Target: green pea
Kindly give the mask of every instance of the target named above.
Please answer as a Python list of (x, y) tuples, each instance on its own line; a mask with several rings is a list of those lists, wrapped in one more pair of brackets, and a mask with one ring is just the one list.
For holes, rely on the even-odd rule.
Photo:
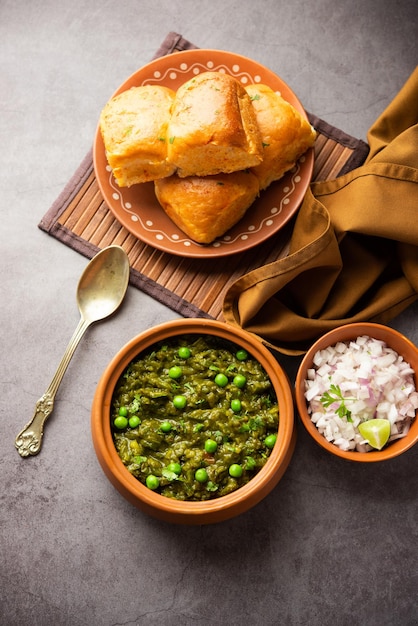
[(178, 409), (182, 409), (186, 407), (187, 401), (186, 397), (181, 395), (178, 395), (173, 398), (173, 405)]
[(208, 478), (208, 476), (207, 472), (204, 468), (200, 468), (196, 470), (195, 474), (195, 478), (198, 482), (203, 483), (207, 482)]
[(240, 361), (244, 361), (248, 358), (248, 354), (246, 350), (245, 349), (241, 349), (236, 352), (236, 358)]
[(207, 439), (204, 444), (205, 450), (207, 453), (212, 454), (216, 451), (218, 446), (217, 442), (212, 439)]
[(128, 411), (127, 407), (123, 406), (121, 406), (118, 412), (120, 416), (126, 417), (128, 415)]
[(179, 348), (178, 353), (179, 357), (184, 359), (188, 359), (191, 355), (191, 352), (189, 348), (185, 346), (183, 346)]
[(131, 428), (135, 428), (140, 425), (141, 421), (139, 417), (135, 415), (130, 418), (129, 419), (129, 425)]
[(241, 410), (241, 401), (238, 399), (232, 399), (230, 405), (231, 408), (234, 413), (239, 413)]
[(149, 489), (154, 490), (158, 489), (159, 485), (159, 478), (154, 475), (151, 474), (146, 477), (146, 485)]
[(170, 422), (166, 421), (161, 424), (160, 428), (163, 433), (169, 433), (172, 429), (172, 425)]
[(270, 434), (272, 435), (269, 435), (265, 438), (264, 443), (268, 448), (272, 449), (276, 443), (277, 437), (275, 434)]
[(228, 383), (228, 379), (226, 375), (222, 373), (218, 373), (215, 378), (215, 383), (220, 387), (225, 387)]
[(176, 462), (171, 462), (167, 467), (168, 470), (176, 474), (176, 475), (180, 475), (182, 471), (181, 465), (180, 464)]
[(169, 370), (168, 375), (169, 373), (169, 377), (173, 379), (177, 379), (181, 377), (182, 375), (182, 368), (179, 366), (172, 366)]
[(115, 418), (114, 423), (115, 427), (119, 429), (123, 429), (127, 427), (128, 423), (128, 419), (125, 417), (120, 415)]
[(231, 477), (238, 478), (242, 476), (243, 470), (242, 466), (238, 464), (232, 464), (229, 468), (229, 473)]
[(241, 374), (237, 374), (234, 378), (233, 380), (233, 384), (239, 388), (243, 388), (245, 385), (247, 381), (246, 377), (245, 376)]

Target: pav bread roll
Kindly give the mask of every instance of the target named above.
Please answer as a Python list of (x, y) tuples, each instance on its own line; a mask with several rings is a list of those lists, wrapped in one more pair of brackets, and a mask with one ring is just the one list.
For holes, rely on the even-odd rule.
[(204, 177), (192, 177), (180, 178), (176, 175), (155, 181), (154, 185), (156, 196), (163, 209), (176, 225), (192, 239), (200, 244), (208, 244), (224, 234), (242, 218), (247, 210), (257, 197), (259, 190), (258, 179), (249, 170), (226, 174), (221, 174)]
[(246, 90), (251, 99), (263, 143), (263, 162), (252, 168), (252, 172), (256, 175), (259, 180), (261, 190), (265, 189), (274, 181), (279, 179), (296, 164), (297, 160), (314, 144), (316, 137), (316, 132), (308, 121), (289, 103), (276, 92), (266, 85), (258, 84), (246, 85)]
[(175, 170), (175, 166), (167, 161), (167, 128), (175, 92), (169, 88), (159, 85), (145, 85), (132, 88), (112, 98), (105, 106), (101, 113), (99, 122), (107, 159), (117, 183), (121, 187), (128, 187), (134, 184), (146, 182), (171, 175)]
[(228, 173), (258, 165), (262, 158), (262, 144), (254, 110), (250, 99), (243, 86), (232, 76), (218, 72), (204, 72), (189, 80), (178, 88), (174, 101), (168, 129), (168, 161), (178, 168), (177, 173), (179, 177), (213, 175), (221, 172)]

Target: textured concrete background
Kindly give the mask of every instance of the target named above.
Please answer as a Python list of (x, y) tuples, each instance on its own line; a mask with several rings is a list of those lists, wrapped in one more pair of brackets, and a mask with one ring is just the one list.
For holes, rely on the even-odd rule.
[[(150, 519), (124, 501), (105, 478), (93, 452), (90, 434), (90, 405), (97, 381), (110, 358), (132, 336), (154, 324), (177, 317), (172, 311), (132, 288), (119, 315), (91, 329), (75, 355), (60, 390), (40, 455), (23, 461), (14, 449), (14, 436), (32, 415), (35, 402), (46, 388), (79, 318), (74, 293), (86, 259), (38, 230), (37, 224), (90, 148), (101, 108), (120, 82), (149, 60), (169, 31), (177, 31), (201, 47), (226, 49), (249, 56), (268, 66), (290, 84), (308, 110), (350, 134), (365, 140), (368, 128), (401, 87), (417, 64), (418, 19), (415, 0), (219, 1), (142, 0), (110, 1), (0, 0), (0, 89), (1, 325), (2, 332), (0, 449), (1, 495), (0, 520), (0, 623), (9, 626), (211, 625), (410, 626), (417, 623), (417, 448), (384, 465), (360, 467), (329, 457), (298, 428), (298, 445), (289, 469), (275, 490), (256, 508), (237, 519), (216, 526), (188, 528), (167, 525)], [(393, 321), (393, 325), (418, 343), (417, 305)], [(282, 362), (292, 377), (298, 361), (283, 358)]]

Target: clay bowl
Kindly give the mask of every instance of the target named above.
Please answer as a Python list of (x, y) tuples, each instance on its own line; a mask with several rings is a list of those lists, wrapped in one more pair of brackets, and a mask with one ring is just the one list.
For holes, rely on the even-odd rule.
[[(183, 524), (209, 524), (223, 521), (243, 513), (261, 501), (277, 484), (282, 477), (291, 459), (295, 444), (294, 413), (292, 391), (286, 375), (271, 353), (261, 342), (245, 331), (214, 320), (198, 319), (182, 319), (161, 324), (146, 331), (134, 338), (123, 347), (110, 362), (100, 379), (93, 399), (91, 422), (93, 443), (100, 464), (106, 476), (117, 490), (131, 503), (141, 510), (155, 517), (169, 522)], [(210, 335), (231, 341), (243, 348), (260, 362), (269, 376), (275, 391), (280, 409), (280, 416), (277, 440), (265, 465), (248, 483), (230, 494), (202, 502), (188, 501), (179, 501), (162, 495), (149, 489), (130, 473), (117, 454), (112, 437), (110, 418), (110, 410), (112, 397), (117, 381), (130, 362), (139, 354), (157, 342), (185, 334)]]
[(383, 325), (372, 323), (352, 323), (337, 328), (327, 333), (314, 343), (305, 355), (298, 370), (295, 385), (295, 397), (297, 409), (301, 420), (308, 432), (319, 445), (330, 453), (349, 461), (365, 463), (384, 461), (398, 456), (413, 446), (418, 440), (418, 418), (414, 420), (407, 435), (401, 439), (396, 440), (380, 450), (373, 450), (366, 453), (355, 451), (344, 451), (324, 437), (318, 430), (310, 418), (307, 408), (307, 403), (304, 395), (305, 389), (304, 382), (307, 377), (307, 371), (312, 367), (314, 355), (317, 351), (333, 345), (340, 341), (346, 341), (355, 339), (360, 336), (365, 335), (383, 341), (400, 355), (411, 365), (415, 372), (414, 381), (417, 386), (418, 374), (418, 348), (408, 339), (396, 330)]

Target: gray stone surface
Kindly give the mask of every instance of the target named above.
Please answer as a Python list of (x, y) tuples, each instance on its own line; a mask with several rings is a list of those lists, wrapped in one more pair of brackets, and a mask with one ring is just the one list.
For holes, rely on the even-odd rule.
[[(46, 388), (78, 320), (74, 289), (86, 262), (83, 257), (40, 231), (36, 226), (91, 146), (100, 109), (117, 86), (152, 56), (170, 29), (203, 47), (221, 48), (247, 55), (267, 65), (291, 85), (307, 109), (358, 138), (366, 139), (367, 129), (401, 87), (417, 64), (417, 15), (415, 0), (324, 0), (308, 1), (192, 0), (58, 1), (0, 0), (0, 81), (1, 331), (2, 335), (0, 449), (1, 495), (0, 518), (0, 624), (7, 626), (216, 625), (411, 626), (417, 623), (417, 448), (383, 465), (357, 466), (332, 458), (320, 450), (298, 425), (298, 445), (289, 469), (275, 490), (256, 508), (235, 520), (209, 527), (176, 527), (152, 520), (124, 501), (105, 478), (93, 452), (90, 433), (90, 406), (97, 381), (110, 357), (132, 336), (158, 322), (177, 317), (172, 311), (131, 287), (120, 314), (90, 330), (67, 370), (39, 456), (22, 461), (13, 446), (16, 434), (32, 414), (35, 402)], [(393, 325), (418, 342), (417, 305), (394, 320)], [(291, 377), (298, 362), (282, 358)]]

